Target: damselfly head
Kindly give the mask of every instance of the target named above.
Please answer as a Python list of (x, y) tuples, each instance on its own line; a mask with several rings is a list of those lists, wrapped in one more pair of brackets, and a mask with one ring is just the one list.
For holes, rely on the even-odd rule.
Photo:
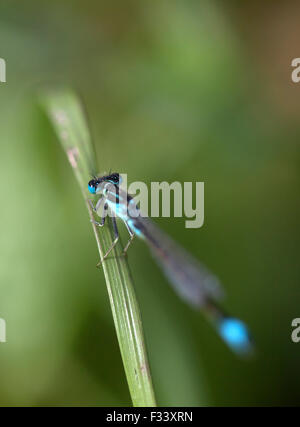
[(107, 175), (90, 180), (88, 184), (88, 190), (93, 194), (99, 193), (103, 188), (103, 184), (108, 183), (106, 182), (111, 183), (117, 186), (121, 183), (121, 177), (119, 173), (114, 173)]

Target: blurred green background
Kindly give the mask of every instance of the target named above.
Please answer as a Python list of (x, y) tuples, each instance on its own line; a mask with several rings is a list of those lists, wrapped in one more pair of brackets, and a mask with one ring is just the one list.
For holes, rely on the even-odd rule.
[(7, 61), (7, 83), (0, 83), (0, 184), (1, 188), (0, 293), (0, 316), (7, 322), (7, 342), (0, 344), (0, 405), (131, 405), (120, 356), (102, 271), (94, 268), (98, 260), (96, 246), (86, 211), (69, 166), (50, 125), (37, 103), (37, 94), (44, 85), (69, 85), (83, 97), (97, 151), (99, 171), (110, 169), (127, 173), (130, 181), (205, 181), (205, 225), (199, 230), (184, 229), (184, 219), (159, 219), (158, 224), (221, 277), (227, 294), (226, 307), (249, 324), (257, 344), (257, 355), (253, 361), (242, 361), (233, 356), (203, 318), (181, 302), (172, 291), (142, 242), (138, 241), (130, 248), (129, 260), (141, 309), (158, 405), (297, 405), (300, 401), (300, 345), (291, 342), (291, 320), (300, 316), (299, 269), (299, 172), (300, 150), (299, 98), (300, 86), (291, 81), (291, 59), (300, 56), (298, 18), (300, 9), (296, 2), (238, 2), (165, 0), (87, 1), (18, 2), (14, 0), (0, 4), (0, 56)]

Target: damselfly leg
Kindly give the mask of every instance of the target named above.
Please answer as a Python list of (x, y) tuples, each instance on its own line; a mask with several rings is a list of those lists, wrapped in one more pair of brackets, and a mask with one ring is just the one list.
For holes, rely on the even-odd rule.
[(102, 195), (97, 202), (95, 206), (92, 200), (88, 200), (88, 202), (91, 208), (94, 212), (98, 213), (98, 211), (100, 208), (104, 200), (104, 198)]
[(123, 255), (126, 255), (127, 251), (133, 240), (135, 236), (134, 232), (132, 231), (127, 222), (125, 222), (126, 227), (130, 236), (130, 237), (123, 251)]
[[(105, 202), (102, 217), (100, 222), (94, 221), (96, 220), (91, 220), (92, 223), (100, 227), (102, 227), (104, 226), (107, 213), (108, 206)], [(95, 212), (99, 212), (98, 211), (102, 203), (103, 199), (100, 199), (100, 204), (98, 200), (96, 207), (94, 207)], [(98, 203), (100, 205), (97, 207)]]
[[(114, 234), (114, 240), (111, 246), (107, 251), (100, 261), (97, 265), (97, 267), (101, 265), (103, 262), (108, 256), (109, 255), (116, 245), (119, 239), (119, 234), (116, 222), (116, 218), (114, 217), (112, 217), (113, 230)], [(92, 220), (90, 221), (93, 223), (101, 227), (103, 227), (104, 226), (107, 212), (107, 205), (104, 205), (104, 213), (102, 217), (100, 222), (99, 222)]]

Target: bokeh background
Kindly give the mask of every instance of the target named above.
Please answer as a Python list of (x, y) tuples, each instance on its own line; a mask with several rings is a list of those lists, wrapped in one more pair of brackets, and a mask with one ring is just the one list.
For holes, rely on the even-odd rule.
[(300, 139), (299, 106), (300, 85), (291, 81), (291, 60), (299, 55), (299, 3), (261, 1), (241, 2), (157, 0), (82, 1), (18, 2), (14, 0), (0, 4), (0, 56), (7, 61), (7, 83), (0, 83), (0, 192), (1, 196), (0, 283), (0, 316), (7, 322), (7, 342), (0, 344), (0, 405), (131, 405), (120, 356), (102, 271), (94, 268), (98, 260), (96, 246), (85, 208), (68, 163), (48, 121), (37, 102), (38, 91), (46, 85), (66, 85), (76, 89), (84, 101), (97, 151), (99, 171), (110, 169), (128, 173), (130, 181), (205, 181), (205, 225), (199, 230), (184, 229), (184, 219), (158, 219), (157, 223), (222, 278), (227, 295), (226, 307), (249, 323), (257, 345), (257, 354), (253, 361), (241, 361), (231, 354), (208, 324), (174, 295), (143, 243), (138, 241), (130, 248), (129, 260), (141, 309), (155, 388), (159, 405), (298, 405), (300, 401), (300, 345), (291, 342), (291, 320), (300, 316), (299, 269), (299, 185)]

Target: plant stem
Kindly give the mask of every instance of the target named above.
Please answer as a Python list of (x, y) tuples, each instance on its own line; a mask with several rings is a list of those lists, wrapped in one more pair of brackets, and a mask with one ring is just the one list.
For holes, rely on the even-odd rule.
[[(152, 406), (156, 405), (146, 350), (140, 312), (127, 263), (122, 253), (122, 245), (118, 243), (108, 258), (102, 264), (114, 320), (119, 345), (132, 401), (134, 406)], [(64, 90), (55, 92), (47, 92), (42, 95), (42, 105), (51, 121), (74, 172), (88, 210), (91, 221), (95, 220), (93, 211), (88, 201), (90, 195), (87, 188), (87, 184), (90, 178), (91, 171), (96, 171), (95, 156), (89, 131), (81, 104), (73, 91)], [(106, 252), (111, 246), (113, 241), (112, 223), (107, 216), (108, 224), (99, 231), (99, 227), (92, 224), (101, 260)]]

